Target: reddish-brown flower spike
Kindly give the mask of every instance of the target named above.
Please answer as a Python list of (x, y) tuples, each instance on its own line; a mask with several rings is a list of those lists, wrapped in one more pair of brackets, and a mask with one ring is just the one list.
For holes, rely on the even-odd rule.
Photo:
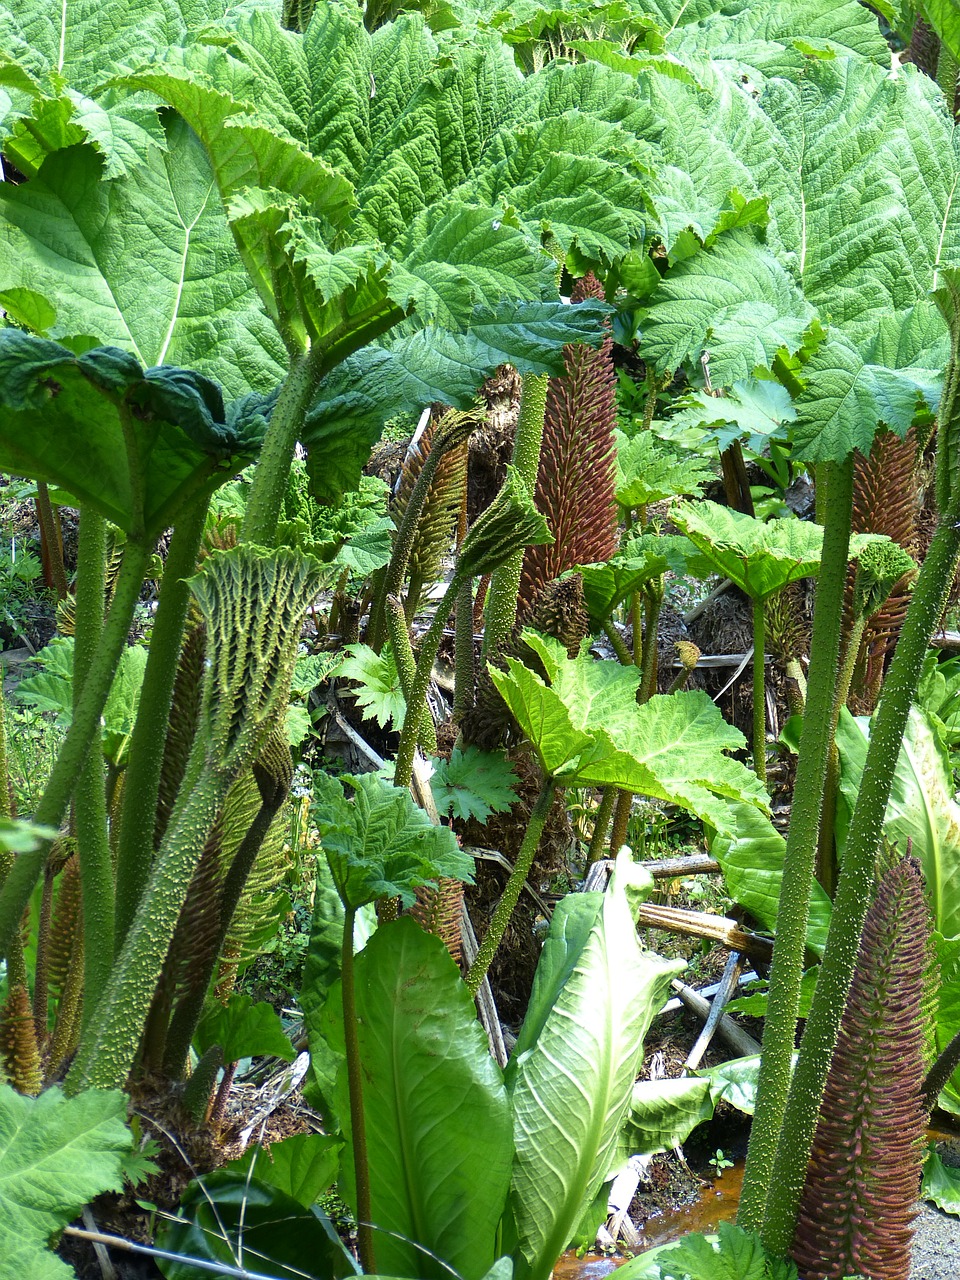
[[(574, 565), (606, 561), (617, 549), (617, 517), (615, 497), (615, 457), (613, 432), (616, 425), (615, 379), (612, 360), (612, 339), (608, 335), (598, 350), (575, 343), (564, 348), (566, 375), (550, 379), (535, 504), (545, 517), (556, 541), (550, 546), (529, 547), (524, 555), (519, 602), (519, 615), (535, 598), (542, 587)], [(588, 275), (574, 284), (572, 301), (580, 301), (588, 297), (603, 298), (603, 289), (594, 276)]]
[(924, 1147), (926, 1115), (920, 1094), (925, 1072), (924, 984), (930, 961), (930, 923), (919, 863), (908, 856), (884, 872), (867, 918), (838, 1042), (826, 1084), (792, 1252), (803, 1280), (834, 1280), (858, 1274), (873, 1280), (907, 1280), (910, 1270), (910, 1250)]

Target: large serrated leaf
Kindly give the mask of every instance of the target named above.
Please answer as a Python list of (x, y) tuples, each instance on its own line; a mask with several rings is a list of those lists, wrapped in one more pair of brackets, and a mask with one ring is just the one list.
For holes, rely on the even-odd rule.
[[(75, 146), (52, 154), (31, 183), (0, 185), (0, 291), (25, 288), (49, 300), (54, 316), (45, 329), (54, 338), (90, 335), (98, 342), (123, 347), (147, 366), (169, 363), (199, 369), (222, 383), (230, 395), (272, 388), (283, 374), (283, 351), (253, 292), (230, 235), (203, 149), (182, 122), (171, 121), (167, 128), (168, 150), (151, 149), (147, 161), (121, 179), (102, 180), (103, 163), (91, 147)], [(16, 306), (6, 301), (14, 319), (21, 319)]]
[[(663, 960), (641, 948), (624, 883), (632, 869), (621, 859), (597, 919), (534, 1042), (517, 1063), (511, 1086), (516, 1151), (511, 1198), (523, 1264), (517, 1274), (530, 1280), (545, 1280), (614, 1162), (620, 1128), (628, 1108), (647, 1029), (682, 962)], [(600, 975), (617, 973), (615, 985)]]
[(50, 1238), (77, 1215), (82, 1207), (104, 1190), (121, 1191), (123, 1158), (133, 1144), (126, 1122), (126, 1098), (118, 1091), (92, 1091), (67, 1099), (58, 1088), (50, 1088), (36, 1098), (22, 1097), (6, 1084), (0, 1084), (0, 1252), (5, 1273), (40, 1280), (68, 1280), (73, 1270), (45, 1248)]
[(356, 992), (371, 1181), (372, 1210), (378, 1266), (385, 1272), (414, 1277), (447, 1277), (452, 1267), (467, 1280), (480, 1280), (494, 1262), (496, 1233), (510, 1182), (512, 1148), (510, 1112), (500, 1071), (489, 1055), (486, 1039), (476, 1019), (473, 1000), (441, 940), (423, 931), (411, 918), (380, 927), (356, 962)]

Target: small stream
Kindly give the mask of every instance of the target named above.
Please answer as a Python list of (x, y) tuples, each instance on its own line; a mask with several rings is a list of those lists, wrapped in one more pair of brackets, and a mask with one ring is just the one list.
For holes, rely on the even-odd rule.
[[(721, 1221), (733, 1219), (737, 1210), (744, 1170), (744, 1160), (739, 1160), (730, 1168), (725, 1169), (695, 1202), (649, 1218), (643, 1227), (646, 1249), (673, 1242), (689, 1232), (713, 1232)], [(553, 1272), (554, 1280), (601, 1280), (630, 1259), (624, 1258), (612, 1258), (590, 1253), (579, 1257), (571, 1250), (559, 1261)]]

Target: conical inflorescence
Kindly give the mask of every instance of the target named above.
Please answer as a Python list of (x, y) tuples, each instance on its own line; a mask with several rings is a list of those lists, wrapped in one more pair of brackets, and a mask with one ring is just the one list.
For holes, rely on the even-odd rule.
[(921, 1093), (926, 1064), (925, 985), (930, 966), (930, 923), (919, 862), (907, 856), (884, 872), (866, 918), (857, 964), (823, 1098), (792, 1251), (803, 1280), (842, 1280), (844, 1276), (861, 1275), (871, 1280), (906, 1280), (910, 1272), (910, 1250), (924, 1147), (926, 1115)]

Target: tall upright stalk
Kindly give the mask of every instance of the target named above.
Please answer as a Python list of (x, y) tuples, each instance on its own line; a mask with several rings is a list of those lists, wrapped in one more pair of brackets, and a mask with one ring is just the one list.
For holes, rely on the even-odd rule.
[[(766, 1247), (777, 1253), (786, 1251), (792, 1237), (817, 1114), (848, 991), (874, 879), (876, 859), (895, 768), (929, 642), (941, 616), (960, 553), (960, 495), (943, 516), (922, 564), (878, 707), (872, 719), (870, 740), (859, 793), (847, 839), (828, 937), (813, 1003), (807, 1020), (775, 1156), (777, 1191), (769, 1200), (761, 1229)], [(802, 795), (799, 774), (795, 794)]]
[[(114, 876), (108, 836), (103, 754), (98, 741), (94, 741), (84, 763), (75, 793), (74, 810), (78, 845), (84, 925), (87, 935), (84, 950), (84, 1018), (88, 1015), (107, 982), (113, 961), (114, 911)], [(103, 630), (106, 563), (106, 526), (104, 518), (87, 506), (81, 513), (78, 550), (73, 689), (74, 709), (79, 705), (85, 680)]]
[(766, 762), (766, 732), (765, 633), (764, 602), (760, 597), (753, 599), (753, 660), (752, 664), (753, 678), (752, 700), (753, 704), (753, 742), (754, 770), (759, 780), (766, 786), (767, 779)]
[(789, 1087), (820, 812), (831, 735), (832, 715), (838, 667), (844, 591), (851, 525), (853, 456), (842, 464), (830, 464), (823, 547), (814, 616), (807, 703), (803, 723), (790, 828), (786, 844), (767, 1017), (764, 1029), (757, 1101), (737, 1222), (748, 1230), (760, 1230), (774, 1175), (774, 1159)]
[(421, 720), (426, 711), (426, 699), (434, 661), (436, 657), (443, 631), (461, 588), (463, 579), (455, 574), (437, 607), (433, 621), (421, 644), (415, 676), (407, 706), (396, 759), (394, 776), (395, 786), (407, 788), (411, 783), (418, 736), (422, 733)]
[(166, 734), (184, 626), (190, 597), (186, 580), (194, 571), (209, 498), (195, 500), (183, 511), (174, 529), (164, 569), (136, 720), (130, 742), (117, 847), (115, 951), (119, 952), (136, 912), (154, 856), (154, 829)]
[[(57, 827), (64, 816), (86, 757), (100, 731), (100, 719), (126, 639), (150, 554), (150, 544), (128, 541), (115, 588), (113, 600), (70, 727), (58, 754), (33, 819), (38, 824)], [(12, 944), (23, 912), (47, 859), (51, 842), (45, 841), (36, 850), (18, 855), (0, 891), (0, 955), (7, 955)]]
[[(523, 377), (520, 407), (513, 453), (513, 462), (531, 499), (535, 493), (544, 426), (549, 375), (528, 374)], [(516, 623), (519, 590), (524, 550), (520, 548), (502, 565), (493, 572), (485, 604), (485, 624), (482, 657), (484, 661), (503, 645)]]

